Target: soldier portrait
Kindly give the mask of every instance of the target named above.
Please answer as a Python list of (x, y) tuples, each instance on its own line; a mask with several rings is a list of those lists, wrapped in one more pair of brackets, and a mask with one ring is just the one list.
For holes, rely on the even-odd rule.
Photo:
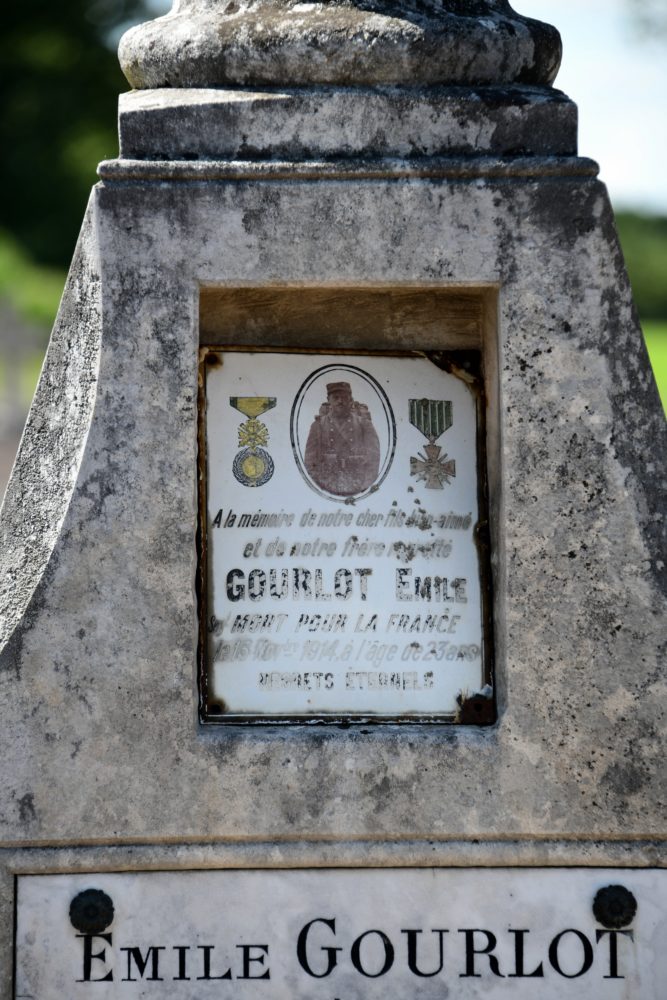
[(379, 475), (381, 457), (379, 440), (368, 405), (354, 399), (350, 383), (346, 381), (337, 381), (326, 384), (327, 399), (322, 403), (312, 422), (308, 435), (304, 458), (305, 469), (314, 483), (322, 489), (335, 496), (350, 497), (363, 493), (375, 483)]

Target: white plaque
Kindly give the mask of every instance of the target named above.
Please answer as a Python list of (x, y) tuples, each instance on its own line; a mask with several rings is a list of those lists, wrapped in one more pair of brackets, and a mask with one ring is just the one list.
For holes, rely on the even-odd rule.
[[(585, 869), (335, 869), (327, 870), (216, 871), (20, 876), (18, 882), (15, 997), (43, 1000), (131, 1000), (135, 998), (269, 1000), (429, 1000), (481, 998), (533, 1000), (664, 1000), (667, 980), (667, 875), (666, 871)], [(592, 906), (611, 888), (616, 927), (606, 926)]]
[(225, 350), (206, 353), (203, 366), (205, 467), (204, 684), (208, 719), (328, 717), (455, 718), (463, 703), (475, 694), (491, 703), (484, 634), (485, 601), (478, 531), (480, 518), (479, 385), (472, 375), (422, 356), (332, 355)]

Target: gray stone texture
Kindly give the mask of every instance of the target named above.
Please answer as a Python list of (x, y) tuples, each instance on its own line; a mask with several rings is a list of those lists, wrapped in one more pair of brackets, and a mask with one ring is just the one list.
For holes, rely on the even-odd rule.
[(366, 0), (305, 3), (286, 0), (181, 0), (168, 15), (129, 30), (120, 41), (119, 55), (123, 71), (133, 88), (271, 85), (483, 84), (550, 84), (557, 74), (561, 57), (561, 38), (554, 27), (517, 14), (506, 0)]
[[(591, 179), (404, 181), (315, 182), (103, 183), (94, 190), (76, 265), (3, 512), (2, 580), (12, 579), (1, 666), (4, 779), (1, 795), (3, 841), (16, 844), (304, 837), (343, 838), (661, 837), (664, 824), (663, 711), (658, 638), (664, 635), (662, 528), (656, 487), (664, 471), (664, 423), (630, 297), (605, 189)], [(379, 727), (349, 730), (201, 729), (196, 722), (196, 387), (199, 285), (338, 284), (497, 286), (500, 471), (495, 487), (496, 639), (501, 721), (490, 731)], [(51, 431), (50, 407), (68, 431)]]
[(508, 88), (319, 87), (269, 90), (237, 89), (154, 90), (134, 91), (121, 97), (119, 112), (121, 155), (124, 159), (153, 160), (278, 160), (289, 161), (392, 157), (408, 158), (413, 161), (432, 156), (520, 156), (530, 154), (545, 156), (572, 156), (577, 152), (577, 106), (559, 91), (546, 87), (517, 86)]

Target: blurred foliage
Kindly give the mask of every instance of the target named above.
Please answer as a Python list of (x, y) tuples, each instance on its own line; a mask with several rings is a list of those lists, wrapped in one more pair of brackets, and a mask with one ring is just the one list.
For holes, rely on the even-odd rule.
[(652, 320), (667, 320), (667, 217), (650, 216), (620, 211), (616, 216), (618, 229), (638, 310), (643, 321)]
[(37, 263), (66, 267), (71, 257), (98, 160), (117, 155), (116, 119), (118, 94), (128, 88), (115, 56), (117, 29), (153, 16), (150, 0), (23, 0), (4, 6), (0, 39), (0, 220)]
[(657, 323), (647, 322), (642, 324), (647, 348), (665, 413), (667, 416), (667, 322)]
[(66, 275), (65, 269), (36, 264), (11, 234), (0, 229), (0, 298), (8, 301), (18, 315), (27, 321), (42, 325), (47, 329), (52, 325), (62, 292)]

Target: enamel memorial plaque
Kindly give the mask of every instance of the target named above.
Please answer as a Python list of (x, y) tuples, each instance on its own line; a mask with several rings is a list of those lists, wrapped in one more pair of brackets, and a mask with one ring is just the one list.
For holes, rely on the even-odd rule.
[(468, 356), (428, 356), (336, 355), (205, 350), (202, 365), (202, 594), (205, 617), (202, 622), (202, 697), (204, 718), (210, 721), (377, 719), (489, 722), (493, 715), (486, 635), (487, 603), (483, 456), (479, 455), (481, 383)]

